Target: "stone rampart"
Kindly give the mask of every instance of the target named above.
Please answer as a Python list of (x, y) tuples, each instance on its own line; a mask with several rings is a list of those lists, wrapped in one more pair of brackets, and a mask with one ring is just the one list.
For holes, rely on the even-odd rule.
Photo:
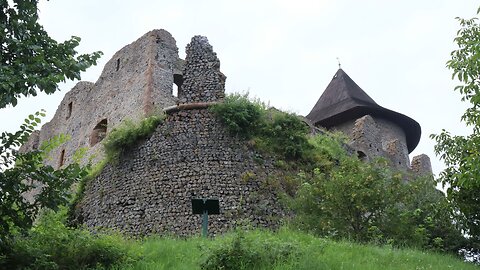
[(274, 170), (271, 160), (261, 164), (255, 161), (256, 153), (247, 147), (247, 143), (236, 137), (231, 136), (227, 130), (208, 109), (196, 109), (175, 111), (169, 114), (164, 124), (160, 125), (150, 138), (125, 151), (117, 163), (109, 165), (87, 186), (84, 199), (78, 206), (77, 213), (80, 220), (89, 227), (104, 227), (118, 229), (131, 234), (173, 233), (177, 235), (188, 235), (200, 233), (201, 215), (192, 215), (191, 198), (218, 198), (220, 202), (221, 214), (209, 216), (209, 231), (216, 234), (233, 227), (241, 220), (249, 220), (253, 226), (268, 227), (277, 227), (279, 220), (284, 214), (277, 197), (265, 183), (269, 177), (274, 177)]

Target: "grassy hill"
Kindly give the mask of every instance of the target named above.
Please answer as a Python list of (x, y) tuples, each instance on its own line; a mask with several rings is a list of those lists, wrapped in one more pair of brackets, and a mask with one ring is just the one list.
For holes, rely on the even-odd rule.
[(319, 238), (303, 233), (285, 230), (275, 233), (264, 231), (256, 230), (252, 231), (240, 231), (212, 239), (192, 238), (184, 239), (162, 238), (153, 238), (140, 242), (132, 242), (132, 251), (141, 257), (130, 265), (116, 268), (120, 269), (201, 269), (202, 264), (206, 269), (382, 269), (479, 269), (475, 265), (463, 262), (457, 258), (442, 254), (431, 253), (409, 249), (398, 249), (386, 246), (382, 247), (368, 245), (356, 244), (346, 241), (336, 241)]

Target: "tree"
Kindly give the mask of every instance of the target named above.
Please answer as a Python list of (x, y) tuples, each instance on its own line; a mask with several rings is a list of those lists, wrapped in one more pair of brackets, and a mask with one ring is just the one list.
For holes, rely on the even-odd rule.
[[(300, 173), (298, 178), (300, 183), (299, 188), (295, 195), (290, 201), (290, 205), (296, 214), (292, 224), (300, 228), (322, 236), (351, 239), (362, 242), (372, 242), (382, 244), (388, 243), (397, 246), (405, 246), (449, 252), (455, 254), (464, 246), (464, 238), (454, 223), (451, 215), (452, 211), (443, 194), (435, 188), (435, 183), (431, 176), (420, 177), (416, 178), (397, 171), (391, 170), (386, 160), (375, 160), (371, 162), (364, 162), (355, 157), (350, 155), (337, 143), (330, 139), (323, 138), (323, 144), (316, 147), (338, 148), (334, 151), (326, 152), (325, 156), (338, 161), (336, 165), (325, 167), (319, 166), (312, 174)], [(408, 176), (409, 181), (405, 181), (404, 176)], [(328, 156), (332, 153), (341, 153), (334, 155)]]
[[(452, 79), (456, 78), (460, 81), (460, 85), (456, 86), (454, 90), (459, 92), (462, 96), (461, 100), (469, 102), (470, 106), (460, 119), (473, 129), (472, 134), (465, 136), (455, 136), (444, 130), (439, 134), (430, 136), (436, 141), (435, 152), (445, 162), (446, 168), (439, 176), (439, 180), (447, 190), (447, 197), (449, 201), (456, 209), (460, 224), (465, 232), (470, 236), (471, 242), (478, 251), (480, 247), (480, 26), (477, 18), (467, 19), (457, 18), (461, 26), (454, 40), (458, 48), (451, 53), (451, 58), (447, 63), (447, 67), (452, 70)], [(480, 7), (476, 13), (480, 12)]]
[[(57, 42), (49, 36), (38, 22), (37, 4), (39, 0), (16, 0), (8, 1), (2, 0), (0, 4), (0, 25), (2, 33), (0, 37), (0, 108), (10, 105), (16, 106), (18, 97), (36, 95), (38, 90), (50, 94), (58, 90), (58, 83), (67, 79), (80, 79), (80, 72), (93, 65), (100, 56), (102, 52), (96, 52), (77, 56), (75, 49), (79, 44), (80, 38), (74, 37), (62, 43)], [(21, 126), (19, 131), (12, 133), (4, 132), (0, 134), (0, 264), (8, 250), (13, 233), (23, 232), (32, 226), (33, 221), (41, 208), (47, 208), (54, 209), (67, 201), (71, 184), (86, 175), (86, 168), (82, 168), (77, 164), (72, 164), (61, 169), (56, 170), (50, 166), (43, 165), (42, 161), (48, 151), (65, 140), (64, 136), (55, 137), (42, 145), (39, 149), (29, 153), (18, 153), (18, 147), (27, 141), (29, 136), (40, 122), (44, 112), (38, 112), (29, 116)], [(30, 201), (24, 195), (37, 187), (41, 190)]]
[[(40, 209), (44, 208), (55, 209), (59, 206), (67, 203), (70, 196), (70, 188), (72, 184), (87, 175), (87, 168), (80, 167), (77, 163), (73, 163), (61, 169), (56, 170), (50, 166), (46, 166), (42, 162), (48, 152), (66, 141), (66, 136), (59, 135), (43, 143), (40, 149), (26, 153), (18, 153), (17, 148), (26, 141), (33, 130), (40, 122), (43, 112), (38, 112), (29, 116), (21, 126), (19, 132), (13, 133), (3, 132), (0, 136), (0, 168), (5, 168), (0, 173), (0, 255), (5, 253), (9, 248), (12, 234), (16, 232), (24, 232), (31, 227)], [(37, 193), (29, 200), (26, 195), (33, 192)]]
[(91, 54), (83, 54), (76, 57), (77, 53), (75, 49), (79, 44), (80, 38), (74, 36), (63, 43), (59, 43), (52, 39), (38, 22), (38, 15), (37, 8), (38, 0), (13, 0), (13, 7), (8, 1), (4, 0), (0, 2), (0, 42), (1, 49), (0, 58), (0, 108), (4, 108), (9, 104), (15, 106), (20, 96), (36, 95), (38, 91), (50, 94), (58, 90), (58, 83), (70, 79), (80, 79), (80, 72), (93, 65), (100, 56), (102, 52), (95, 52)]

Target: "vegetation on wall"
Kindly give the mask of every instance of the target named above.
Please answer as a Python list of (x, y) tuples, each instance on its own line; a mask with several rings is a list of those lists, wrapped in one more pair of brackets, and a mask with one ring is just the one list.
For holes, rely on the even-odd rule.
[(79, 222), (75, 214), (77, 204), (81, 201), (84, 196), (85, 190), (87, 183), (98, 175), (108, 163), (117, 161), (121, 153), (129, 149), (141, 140), (148, 138), (165, 119), (165, 115), (152, 115), (138, 122), (134, 122), (131, 120), (125, 120), (111, 131), (103, 141), (103, 144), (105, 152), (105, 158), (96, 164), (86, 167), (88, 173), (80, 180), (74, 197), (70, 203), (69, 220), (70, 225), (77, 226)]
[(224, 102), (216, 104), (210, 108), (221, 120), (233, 135), (237, 135), (246, 139), (259, 150), (277, 155), (279, 158), (287, 160), (309, 160), (308, 156), (310, 153), (311, 147), (308, 141), (309, 128), (299, 117), (293, 114), (285, 113), (272, 108), (268, 108), (265, 104), (258, 100), (251, 101), (248, 97), (248, 94), (232, 94), (226, 96)]
[(148, 117), (137, 123), (130, 120), (125, 120), (111, 131), (104, 140), (103, 143), (107, 160), (110, 161), (116, 159), (124, 151), (128, 150), (132, 145), (136, 144), (140, 140), (147, 138), (153, 133), (158, 125), (164, 120), (165, 116), (163, 115), (153, 115)]

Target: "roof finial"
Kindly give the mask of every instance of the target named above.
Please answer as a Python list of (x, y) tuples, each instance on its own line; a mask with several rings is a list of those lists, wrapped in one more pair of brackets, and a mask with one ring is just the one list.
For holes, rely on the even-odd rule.
[(338, 62), (339, 69), (341, 69), (341, 65), (339, 57), (336, 58)]

